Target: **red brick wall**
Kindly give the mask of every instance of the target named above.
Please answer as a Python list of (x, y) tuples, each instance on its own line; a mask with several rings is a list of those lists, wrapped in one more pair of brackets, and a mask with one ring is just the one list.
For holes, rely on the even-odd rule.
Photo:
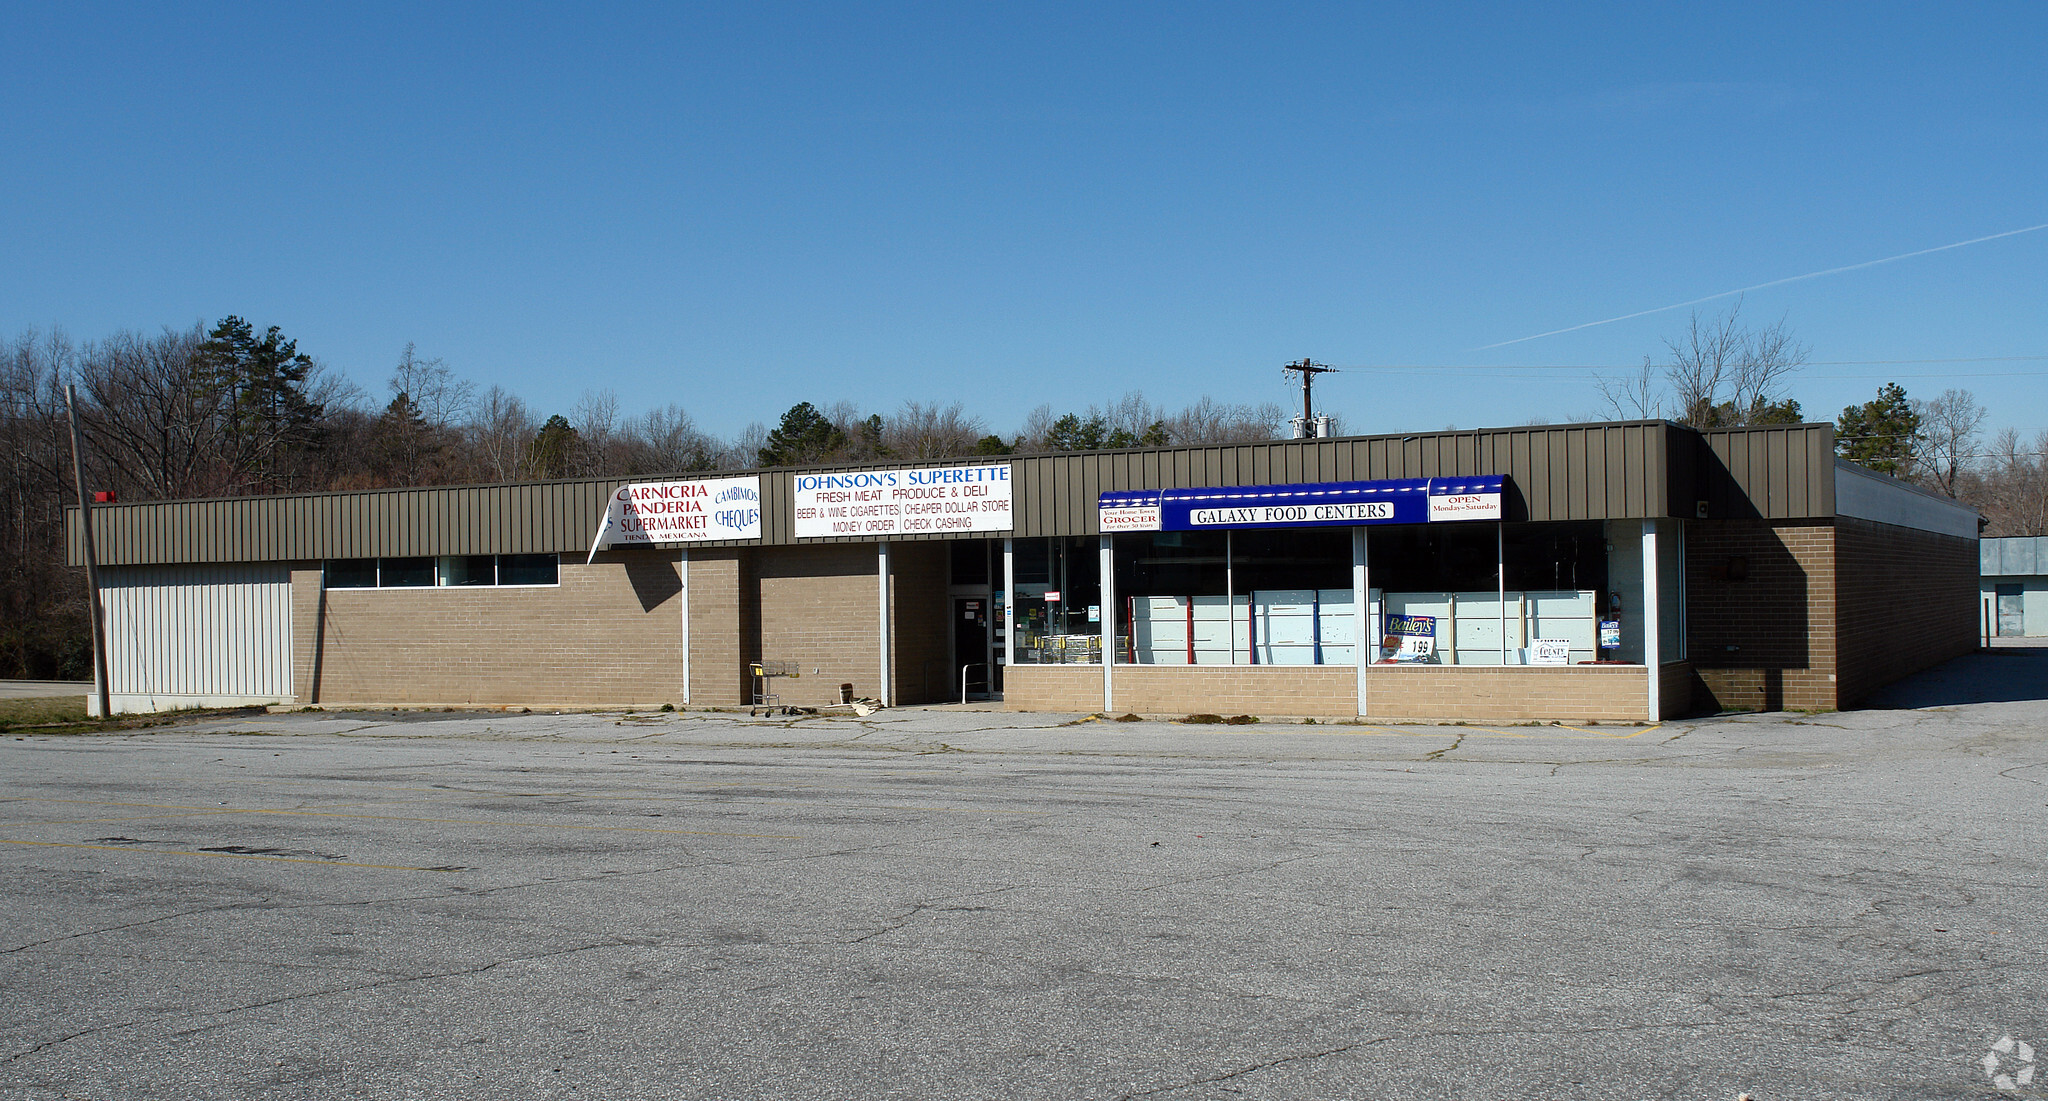
[(1836, 708), (1836, 528), (1829, 522), (1715, 521), (1686, 529), (1687, 656), (1693, 671), (1691, 701), (1697, 711)]
[(1850, 706), (1885, 684), (1977, 648), (1980, 549), (1977, 541), (1846, 517), (1837, 521), (1839, 640), (1841, 659), (1839, 706)]

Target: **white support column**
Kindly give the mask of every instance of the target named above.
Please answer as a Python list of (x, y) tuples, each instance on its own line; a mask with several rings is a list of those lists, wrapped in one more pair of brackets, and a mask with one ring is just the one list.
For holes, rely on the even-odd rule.
[(1004, 660), (1005, 665), (1017, 663), (1015, 626), (1017, 617), (1015, 598), (1014, 565), (1014, 538), (1005, 538), (1003, 542)]
[(1647, 703), (1650, 721), (1655, 722), (1661, 718), (1661, 624), (1657, 537), (1658, 521), (1646, 518), (1642, 523), (1642, 543), (1644, 660), (1647, 668)]
[(680, 560), (678, 565), (680, 586), (679, 591), (681, 671), (682, 679), (681, 702), (686, 706), (690, 704), (691, 664), (691, 654), (689, 573), (690, 557), (688, 547), (680, 551)]
[(1115, 602), (1113, 537), (1107, 534), (1099, 535), (1100, 599), (1102, 603), (1101, 626), (1103, 630), (1102, 658), (1103, 674), (1103, 710), (1106, 715), (1113, 710), (1112, 672), (1116, 655), (1116, 606)]
[(1369, 584), (1367, 550), (1367, 529), (1361, 526), (1352, 528), (1352, 581), (1354, 612), (1357, 712), (1362, 718), (1367, 712), (1367, 670), (1377, 650), (1372, 634), (1369, 604)]
[(1504, 668), (1508, 665), (1508, 637), (1506, 632), (1505, 589), (1504, 522), (1496, 522), (1497, 540), (1497, 607), (1500, 638), (1501, 663)]
[(878, 628), (879, 636), (878, 659), (878, 674), (880, 682), (877, 698), (885, 707), (893, 704), (891, 655), (892, 627), (891, 604), (891, 563), (890, 544), (878, 541)]
[(1226, 642), (1229, 652), (1228, 664), (1233, 666), (1237, 665), (1237, 653), (1235, 647), (1235, 627), (1234, 550), (1233, 531), (1226, 529), (1225, 579), (1226, 583), (1226, 601), (1224, 611), (1224, 616), (1226, 627)]

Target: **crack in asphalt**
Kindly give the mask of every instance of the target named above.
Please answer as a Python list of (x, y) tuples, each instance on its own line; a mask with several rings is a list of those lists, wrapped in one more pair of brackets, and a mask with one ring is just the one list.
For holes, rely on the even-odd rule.
[(1133, 1101), (1137, 1098), (1154, 1096), (1159, 1094), (1228, 1081), (1274, 1067), (1297, 1062), (1319, 1059), (1386, 1042), (1394, 1037), (1379, 1037), (1369, 1040), (1357, 1041), (1321, 1050), (1280, 1057), (1248, 1065), (1235, 1070), (1145, 1090), (1118, 1095), (1117, 1101)]
[(90, 1036), (132, 1028), (198, 1018), (221, 1018), (210, 1023), (172, 1033), (178, 1036), (190, 1036), (229, 1024), (227, 1019), (258, 1009), (316, 998), (382, 988), (388, 986), (481, 974), (506, 965), (559, 957), (606, 948), (632, 946), (639, 942), (608, 938), (597, 943), (495, 960), (473, 967), (389, 977), (373, 981), (278, 996), (224, 1009), (183, 1013), (156, 1014), (79, 1030), (35, 1045), (0, 1058), (0, 1064), (12, 1064), (45, 1051)]
[(1426, 754), (1419, 760), (1428, 761), (1436, 761), (1443, 760), (1447, 754), (1458, 750), (1469, 735), (1464, 732), (1460, 732), (1449, 746), (1442, 747)]

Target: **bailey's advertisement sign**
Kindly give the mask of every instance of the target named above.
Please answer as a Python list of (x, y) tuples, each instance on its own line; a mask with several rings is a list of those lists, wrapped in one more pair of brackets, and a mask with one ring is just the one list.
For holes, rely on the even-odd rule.
[(798, 537), (883, 537), (907, 534), (997, 532), (1013, 530), (1011, 465), (1007, 464), (974, 464), (888, 470), (796, 475), (793, 480), (794, 533)]
[(760, 539), (761, 533), (759, 477), (743, 477), (629, 484), (619, 487), (609, 498), (607, 509), (591, 548), (591, 556), (609, 546), (670, 544), (722, 540)]

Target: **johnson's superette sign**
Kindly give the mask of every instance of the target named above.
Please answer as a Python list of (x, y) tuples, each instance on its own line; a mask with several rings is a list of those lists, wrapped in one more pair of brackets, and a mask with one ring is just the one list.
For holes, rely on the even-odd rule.
[(946, 532), (964, 533), (1012, 530), (1012, 485), (1010, 464), (977, 464), (888, 470), (796, 475), (793, 480), (794, 533), (798, 538), (846, 536), (869, 537)]
[(1100, 494), (1098, 505), (1099, 530), (1105, 532), (1307, 527), (1502, 519), (1503, 476), (1489, 475), (1457, 478), (1407, 479), (1113, 492)]
[(761, 533), (759, 477), (745, 477), (631, 484), (619, 487), (609, 498), (607, 510), (592, 545), (591, 554), (607, 546), (668, 544), (722, 540), (760, 539)]

